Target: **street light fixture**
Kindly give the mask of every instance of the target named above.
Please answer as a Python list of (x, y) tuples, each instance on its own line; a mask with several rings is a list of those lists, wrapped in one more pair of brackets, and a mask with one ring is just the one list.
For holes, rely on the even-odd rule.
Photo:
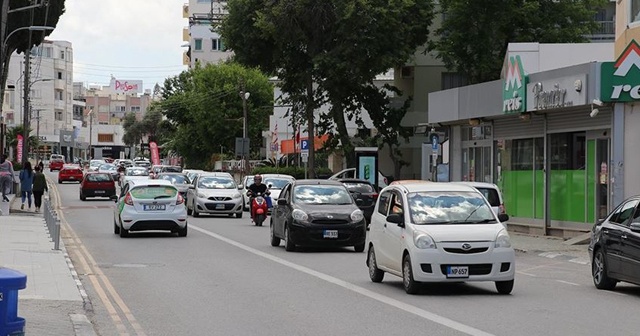
[(248, 120), (247, 101), (250, 96), (250, 92), (246, 92), (243, 87), (243, 92), (239, 92), (243, 102), (243, 133), (242, 150), (243, 156), (242, 154), (243, 166), (243, 177), (248, 174), (249, 166), (245, 149), (245, 143), (248, 137)]

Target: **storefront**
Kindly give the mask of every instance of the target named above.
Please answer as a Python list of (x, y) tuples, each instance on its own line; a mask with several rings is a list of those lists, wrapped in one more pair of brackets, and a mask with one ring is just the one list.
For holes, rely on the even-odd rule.
[[(610, 161), (612, 107), (598, 106), (595, 114), (592, 101), (598, 97), (599, 62), (570, 67), (502, 80), (430, 94), (429, 121), (450, 125), (453, 136), (451, 140), (451, 180), (490, 182), (498, 185), (502, 190), (506, 209), (511, 218), (510, 225), (525, 232), (566, 236), (572, 236), (581, 231), (588, 231), (596, 220), (611, 210), (609, 167)], [(519, 59), (514, 58), (512, 66), (517, 70)], [(507, 73), (523, 74), (521, 70)]]

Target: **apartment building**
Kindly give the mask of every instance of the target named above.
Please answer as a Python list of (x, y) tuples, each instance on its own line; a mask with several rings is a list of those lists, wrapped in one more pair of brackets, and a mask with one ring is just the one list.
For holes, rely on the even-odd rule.
[(28, 77), (29, 99), (26, 111), (29, 115), (29, 125), (32, 136), (37, 136), (40, 142), (39, 152), (42, 158), (54, 153), (62, 154), (71, 159), (76, 142), (81, 143), (84, 139), (74, 137), (74, 128), (80, 125), (73, 122), (73, 51), (72, 44), (67, 41), (52, 41), (46, 40), (39, 46), (33, 48), (30, 55), (29, 76), (25, 76), (25, 55), (14, 53), (11, 57), (7, 80), (6, 103), (3, 111), (5, 124), (10, 128), (23, 124), (25, 111), (24, 100), (24, 80)]
[(226, 1), (212, 0), (191, 0), (184, 4), (182, 9), (184, 18), (188, 19), (188, 26), (183, 28), (183, 35), (184, 45), (187, 49), (183, 54), (183, 64), (193, 68), (198, 61), (202, 64), (213, 63), (218, 63), (229, 58), (233, 54), (227, 51), (219, 34), (212, 31), (212, 24), (220, 21), (225, 13)]

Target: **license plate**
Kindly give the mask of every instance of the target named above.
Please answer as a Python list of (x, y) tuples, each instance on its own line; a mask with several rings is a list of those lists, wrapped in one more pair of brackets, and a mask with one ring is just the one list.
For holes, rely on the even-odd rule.
[(448, 266), (447, 269), (447, 277), (452, 278), (467, 278), (469, 275), (468, 266)]
[(103, 190), (96, 190), (95, 193), (98, 194), (103, 194), (106, 192)]
[(225, 205), (223, 204), (216, 204), (215, 209), (219, 210), (223, 210), (225, 209)]
[(323, 235), (324, 238), (338, 238), (338, 230), (324, 230)]
[(72, 176), (71, 175), (70, 179), (73, 180), (76, 178)]
[(163, 204), (146, 204), (148, 205), (143, 205), (143, 209), (146, 211), (161, 211), (166, 209), (165, 205)]

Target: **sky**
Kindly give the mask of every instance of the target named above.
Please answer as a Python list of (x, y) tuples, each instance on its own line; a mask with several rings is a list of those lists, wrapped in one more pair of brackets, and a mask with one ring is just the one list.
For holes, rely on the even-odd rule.
[(156, 83), (163, 84), (165, 78), (176, 75), (188, 68), (182, 64), (182, 55), (186, 48), (180, 46), (187, 42), (182, 41), (182, 29), (188, 25), (188, 19), (182, 17), (182, 5), (189, 1), (169, 0), (65, 0), (65, 12), (61, 17), (54, 31), (46, 39), (51, 40), (64, 40), (72, 43), (74, 59), (74, 82), (83, 82), (87, 84), (109, 85), (112, 74), (117, 80), (142, 80), (144, 89), (153, 89)]

